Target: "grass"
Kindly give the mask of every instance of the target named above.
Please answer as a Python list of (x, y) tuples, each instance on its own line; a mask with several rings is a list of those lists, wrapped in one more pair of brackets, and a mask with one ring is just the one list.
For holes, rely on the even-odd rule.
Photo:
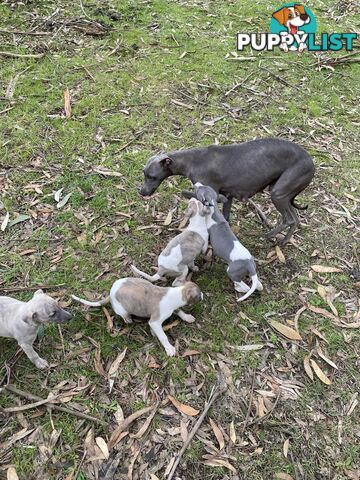
[[(1, 34), (2, 50), (23, 53), (47, 53), (42, 59), (1, 59), (0, 143), (3, 152), (0, 164), (0, 217), (27, 214), (32, 218), (0, 233), (0, 288), (66, 284), (56, 291), (66, 306), (72, 293), (106, 293), (116, 278), (129, 275), (131, 262), (149, 271), (161, 249), (174, 234), (185, 205), (179, 193), (188, 182), (177, 177), (170, 178), (149, 201), (140, 200), (137, 190), (147, 158), (157, 152), (210, 144), (238, 142), (271, 135), (300, 143), (314, 158), (318, 170), (311, 186), (301, 195), (301, 202), (309, 205), (295, 243), (284, 248), (286, 265), (267, 256), (275, 247), (264, 239), (265, 230), (247, 205), (234, 204), (233, 228), (255, 256), (265, 291), (238, 305), (221, 262), (199, 260), (200, 272), (194, 276), (207, 300), (192, 310), (198, 321), (192, 325), (178, 324), (167, 333), (181, 352), (194, 348), (201, 353), (192, 357), (168, 359), (143, 325), (125, 326), (115, 319), (115, 330), (110, 336), (103, 311), (96, 309), (87, 312), (77, 305), (70, 305), (76, 317), (62, 329), (63, 344), (56, 327), (48, 327), (40, 344), (41, 355), (58, 366), (47, 372), (36, 372), (24, 355), (17, 361), (12, 374), (13, 384), (44, 397), (64, 380), (73, 388), (84, 380), (90, 384), (86, 394), (76, 396), (74, 402), (114, 424), (113, 410), (121, 405), (125, 416), (153, 402), (156, 394), (166, 411), (167, 392), (201, 410), (220, 369), (228, 367), (232, 376), (232, 388), (212, 409), (212, 416), (227, 433), (229, 424), (234, 421), (238, 437), (235, 447), (226, 440), (226, 453), (242, 478), (268, 480), (280, 471), (297, 477), (345, 480), (350, 472), (360, 468), (354, 415), (345, 415), (358, 383), (358, 330), (339, 329), (331, 320), (306, 310), (298, 319), (303, 342), (297, 347), (269, 327), (268, 319), (291, 322), (302, 303), (299, 296), (318, 308), (329, 308), (317, 293), (317, 285), (332, 286), (339, 296), (333, 301), (341, 317), (351, 322), (357, 310), (359, 260), (356, 251), (356, 208), (358, 204), (358, 119), (359, 69), (356, 63), (316, 69), (317, 58), (310, 54), (257, 53), (256, 61), (236, 61), (232, 55), (237, 31), (266, 31), (273, 6), (264, 1), (222, 2), (108, 1), (94, 1), (83, 6), (88, 16), (110, 28), (105, 35), (92, 36), (60, 23), (84, 16), (79, 3), (50, 1), (14, 4), (5, 1), (0, 7), (1, 28), (28, 31), (33, 25), (50, 34), (43, 37)], [(43, 439), (17, 441), (0, 460), (5, 465), (14, 464), (21, 479), (39, 474), (39, 445), (48, 443), (53, 426), (61, 432), (59, 442), (51, 449), (54, 460), (43, 465), (44, 474), (58, 479), (62, 468), (65, 472), (77, 471), (77, 478), (91, 478), (90, 463), (80, 466), (88, 425), (54, 411), (50, 421), (47, 411), (36, 418), (33, 410), (23, 413), (31, 426), (43, 429)], [(201, 463), (215, 438), (206, 422), (182, 460), (177, 474), (182, 478), (230, 479), (227, 468), (209, 467)], [(254, 374), (255, 382), (251, 418), (255, 418), (261, 391), (279, 392), (274, 377), (301, 383), (300, 396), (287, 396), (284, 391), (271, 417), (243, 429)], [(358, 17), (342, 15), (341, 5), (325, 0), (320, 5), (310, 5), (317, 17), (320, 31), (351, 31)], [(301, 361), (318, 343), (339, 368), (336, 372), (315, 356), (317, 362), (333, 378), (330, 387), (306, 378)], [(95, 341), (98, 345), (105, 370), (122, 350), (128, 349), (110, 394), (106, 380), (94, 369)], [(148, 432), (135, 471), (156, 443), (157, 428), (179, 427), (179, 417), (159, 413)], [(182, 446), (177, 437), (164, 434), (164, 450), (158, 475), (162, 475), (171, 456)], [(316, 274), (310, 268), (315, 263), (342, 267), (342, 274)], [(58, 210), (52, 194), (61, 188), (72, 195), (64, 208)], [(15, 352), (15, 342), (1, 338), (1, 360), (8, 360)], [(265, 192), (255, 198), (275, 223), (277, 216)], [(67, 87), (72, 95), (72, 118), (64, 118), (63, 95)], [(0, 431), (1, 442), (22, 428), (17, 417), (11, 417), (10, 430)], [(132, 440), (125, 439), (122, 460), (126, 471), (132, 456)], [(266, 346), (257, 352), (240, 352), (236, 346), (261, 343)], [(4, 99), (10, 81), (18, 74), (13, 99)], [(2, 393), (0, 406), (14, 405), (15, 397)], [(86, 347), (92, 350), (65, 360), (63, 355)], [(166, 228), (163, 224), (169, 210), (175, 208), (173, 223)], [(327, 344), (311, 332), (314, 325), (326, 337)], [(283, 455), (284, 439), (291, 438), (288, 458)], [(38, 22), (55, 12), (54, 25)], [(108, 438), (109, 432), (95, 426), (95, 435)], [(95, 167), (115, 172), (117, 176), (102, 176)], [(24, 291), (13, 294), (20, 299), (29, 300), (31, 293)], [(191, 108), (176, 106), (171, 99), (179, 100)], [(235, 84), (245, 81), (244, 85), (225, 95)]]

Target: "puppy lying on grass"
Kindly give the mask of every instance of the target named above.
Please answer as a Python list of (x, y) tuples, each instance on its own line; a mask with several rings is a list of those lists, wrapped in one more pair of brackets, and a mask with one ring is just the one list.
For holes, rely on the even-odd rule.
[(170, 241), (158, 258), (158, 269), (157, 273), (151, 276), (140, 270), (133, 265), (131, 267), (134, 274), (142, 277), (151, 282), (155, 282), (163, 277), (176, 277), (172, 284), (174, 286), (178, 286), (185, 282), (189, 269), (196, 271), (198, 270), (194, 263), (195, 259), (201, 252), (205, 254), (208, 247), (208, 232), (206, 224), (206, 215), (210, 213), (210, 209), (197, 200), (193, 198), (189, 200), (188, 208), (185, 213), (185, 217), (189, 218), (189, 224), (185, 230)]
[(72, 318), (71, 314), (59, 307), (58, 303), (54, 299), (47, 295), (41, 290), (37, 290), (30, 301), (23, 302), (10, 297), (0, 296), (0, 336), (15, 339), (30, 360), (37, 368), (42, 369), (48, 368), (49, 364), (45, 359), (41, 358), (33, 348), (33, 344), (37, 336), (39, 328), (47, 323), (56, 323), (60, 324), (64, 323)]
[(73, 295), (72, 298), (86, 305), (93, 307), (100, 307), (110, 302), (115, 313), (122, 317), (126, 323), (132, 323), (131, 315), (143, 318), (149, 318), (149, 325), (152, 332), (159, 340), (169, 356), (174, 356), (176, 352), (175, 348), (170, 343), (162, 327), (163, 322), (171, 316), (174, 311), (183, 321), (190, 323), (195, 321), (194, 317), (182, 311), (181, 307), (202, 300), (203, 295), (197, 285), (191, 282), (187, 282), (178, 287), (170, 287), (166, 288), (153, 285), (144, 279), (136, 278), (124, 278), (115, 281), (110, 291), (110, 295), (103, 300), (96, 302), (91, 302), (80, 298)]

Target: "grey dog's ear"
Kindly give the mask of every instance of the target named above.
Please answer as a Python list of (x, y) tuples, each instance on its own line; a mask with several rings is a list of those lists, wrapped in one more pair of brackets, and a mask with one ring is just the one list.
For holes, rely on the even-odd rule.
[(171, 158), (167, 157), (160, 159), (160, 163), (164, 166), (169, 167), (172, 163), (172, 162)]
[(42, 289), (39, 289), (35, 291), (34, 296), (36, 296), (44, 293)]
[(223, 203), (223, 204), (228, 202), (228, 198), (221, 194), (219, 194), (217, 200), (218, 202)]
[(182, 190), (182, 192), (181, 192), (183, 196), (189, 199), (193, 198), (197, 198), (197, 196), (193, 192), (186, 190)]

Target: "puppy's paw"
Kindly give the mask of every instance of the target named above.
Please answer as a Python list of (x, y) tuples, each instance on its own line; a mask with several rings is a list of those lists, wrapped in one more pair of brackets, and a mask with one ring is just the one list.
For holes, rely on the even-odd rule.
[(39, 357), (34, 362), (36, 367), (40, 369), (45, 369), (49, 368), (49, 365), (47, 361), (46, 360)]
[(168, 356), (175, 356), (176, 354), (176, 350), (174, 346), (170, 345), (169, 346), (165, 348), (166, 352)]
[(133, 322), (133, 320), (131, 316), (125, 316), (127, 317), (123, 317), (124, 323), (128, 324), (132, 324)]
[(182, 318), (182, 320), (188, 323), (192, 323), (196, 321), (195, 317), (193, 315), (189, 314), (185, 314)]
[(191, 270), (194, 272), (198, 272), (199, 271), (199, 267), (194, 265), (194, 266), (191, 267)]

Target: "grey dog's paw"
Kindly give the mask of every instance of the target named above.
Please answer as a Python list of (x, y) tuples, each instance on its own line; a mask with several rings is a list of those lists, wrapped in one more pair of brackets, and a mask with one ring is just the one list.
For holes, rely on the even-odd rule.
[(34, 361), (36, 367), (40, 369), (44, 369), (49, 368), (49, 365), (47, 361), (46, 360), (39, 357), (39, 358), (36, 359), (35, 362)]

